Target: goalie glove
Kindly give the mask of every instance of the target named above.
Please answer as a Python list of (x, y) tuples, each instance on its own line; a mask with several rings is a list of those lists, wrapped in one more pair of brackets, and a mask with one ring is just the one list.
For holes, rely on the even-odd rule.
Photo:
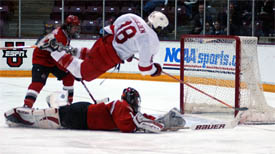
[(149, 132), (158, 133), (163, 129), (164, 125), (155, 121), (152, 120), (145, 117), (142, 113), (138, 112), (135, 116), (131, 113), (130, 113), (137, 128), (142, 129)]
[(160, 123), (164, 124), (163, 132), (164, 131), (168, 130), (172, 131), (176, 131), (182, 128), (184, 128), (184, 127), (186, 123), (186, 122), (183, 118), (180, 112), (177, 108), (174, 108), (169, 111), (169, 112), (164, 115), (160, 117), (155, 120), (156, 121)]

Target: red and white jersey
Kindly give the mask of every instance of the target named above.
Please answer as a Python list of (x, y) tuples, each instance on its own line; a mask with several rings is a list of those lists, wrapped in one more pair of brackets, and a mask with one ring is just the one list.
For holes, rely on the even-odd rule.
[(147, 23), (140, 17), (134, 14), (128, 13), (117, 18), (112, 25), (105, 27), (104, 30), (109, 33), (114, 35), (114, 39), (112, 43), (113, 46), (121, 60), (125, 60), (137, 53), (139, 54), (139, 69), (143, 75), (149, 75), (153, 74), (156, 70), (153, 65), (153, 57), (159, 50), (159, 40), (157, 35), (153, 29), (149, 27)]
[(151, 75), (156, 73), (157, 69), (153, 62), (153, 58), (155, 54), (159, 51), (159, 40), (157, 35), (152, 28), (150, 28), (144, 20), (138, 16), (133, 14), (126, 14), (119, 17), (115, 20), (114, 24), (104, 28), (107, 32), (111, 34), (98, 39), (94, 44), (91, 49), (83, 48), (79, 50), (80, 52), (75, 57), (69, 54), (64, 51), (60, 51), (52, 52), (51, 55), (58, 63), (72, 73), (76, 78), (80, 78), (84, 80), (89, 81), (93, 80), (123, 61), (133, 56), (137, 53), (139, 54), (139, 62), (138, 67), (142, 75)]
[(123, 132), (133, 132), (136, 130), (136, 126), (133, 121), (131, 114), (133, 114), (133, 110), (132, 109), (126, 101), (122, 100), (116, 100), (118, 101), (114, 101), (107, 104), (101, 103), (97, 104), (93, 104), (88, 107), (87, 117), (87, 121), (88, 129), (95, 130), (116, 130), (118, 129)]
[[(51, 67), (56, 65), (56, 61), (51, 57), (50, 52), (46, 50), (42, 50), (37, 47), (34, 50), (33, 54), (32, 63), (35, 64), (39, 64), (44, 66)], [(38, 46), (43, 46), (43, 44), (44, 44), (55, 38), (57, 41), (58, 42), (63, 44), (61, 45), (68, 46), (70, 43), (70, 39), (67, 35), (65, 31), (59, 27), (58, 27), (39, 41)]]

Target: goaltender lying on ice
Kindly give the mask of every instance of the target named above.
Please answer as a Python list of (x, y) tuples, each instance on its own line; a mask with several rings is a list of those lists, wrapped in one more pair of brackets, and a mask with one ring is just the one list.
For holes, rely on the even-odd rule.
[(112, 101), (108, 103), (103, 102), (96, 104), (92, 104), (88, 102), (76, 102), (70, 105), (59, 105), (61, 104), (65, 104), (66, 94), (61, 92), (53, 93), (47, 97), (47, 101), (50, 107), (45, 109), (33, 109), (21, 107), (14, 108), (4, 113), (6, 119), (6, 123), (11, 127), (24, 127), (41, 128), (58, 129), (62, 128), (84, 130), (118, 130), (122, 132), (134, 132), (141, 131), (158, 133), (162, 131), (172, 130), (174, 131), (184, 127), (185, 121), (178, 110), (175, 108), (171, 109), (168, 113), (157, 118), (151, 115), (143, 114), (139, 111), (141, 99), (139, 93), (134, 88), (128, 87), (123, 90), (121, 100)]

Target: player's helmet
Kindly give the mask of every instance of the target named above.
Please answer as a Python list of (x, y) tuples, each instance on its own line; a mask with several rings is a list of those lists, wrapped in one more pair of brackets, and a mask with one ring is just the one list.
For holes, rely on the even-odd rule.
[(80, 26), (80, 21), (78, 17), (73, 15), (69, 15), (66, 19), (66, 24), (69, 25)]
[[(69, 15), (66, 19), (65, 24), (65, 28), (67, 32), (68, 32), (71, 37), (75, 38), (79, 38), (80, 28), (80, 21), (78, 17), (73, 15)], [(74, 26), (75, 28), (76, 26), (77, 30), (72, 30)]]
[(129, 88), (125, 88), (123, 91), (121, 98), (124, 100), (131, 106), (135, 113), (137, 113), (139, 111), (141, 99), (140, 100), (140, 96), (137, 90), (133, 89), (135, 88), (128, 87)]
[(44, 34), (48, 34), (49, 33), (53, 30), (54, 30), (54, 25), (50, 23), (46, 24), (44, 26)]
[(153, 11), (148, 17), (148, 21), (149, 25), (150, 25), (155, 29), (159, 28), (163, 29), (168, 26), (169, 22), (167, 17), (166, 16), (166, 15), (161, 12), (157, 11)]

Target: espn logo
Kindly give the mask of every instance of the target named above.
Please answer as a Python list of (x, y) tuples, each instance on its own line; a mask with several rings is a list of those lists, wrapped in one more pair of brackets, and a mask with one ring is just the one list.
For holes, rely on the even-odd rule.
[[(11, 67), (20, 67), (23, 63), (23, 58), (27, 58), (27, 54), (26, 56), (27, 50), (23, 50), (22, 48), (17, 48), (15, 49), (9, 49), (3, 50), (3, 58), (7, 58), (7, 64)], [(14, 47), (14, 45), (17, 46), (23, 46), (26, 44), (23, 42), (5, 42), (5, 47)]]

